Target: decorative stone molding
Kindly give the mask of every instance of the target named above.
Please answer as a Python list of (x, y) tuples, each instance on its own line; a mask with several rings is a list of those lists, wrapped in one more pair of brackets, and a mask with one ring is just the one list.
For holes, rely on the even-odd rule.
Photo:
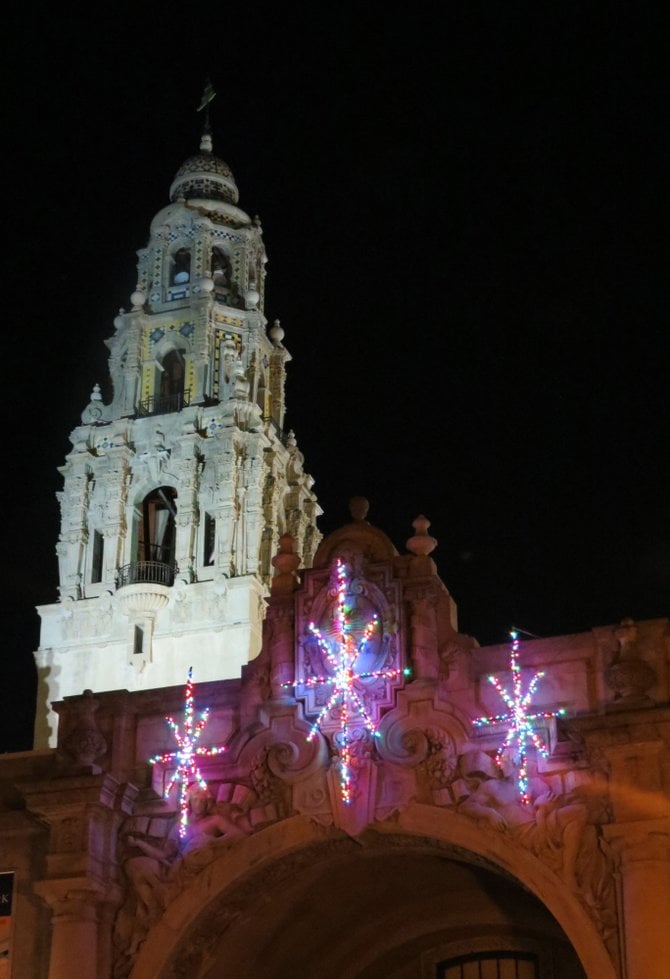
[(654, 670), (640, 657), (637, 648), (638, 631), (632, 619), (624, 619), (619, 627), (614, 632), (618, 647), (605, 674), (606, 683), (614, 692), (614, 702), (613, 707), (622, 708), (640, 707), (653, 702), (645, 693), (657, 680)]
[(76, 765), (83, 766), (93, 766), (96, 760), (106, 752), (107, 748), (106, 741), (97, 728), (95, 721), (95, 713), (99, 706), (99, 702), (94, 698), (91, 690), (85, 690), (80, 698), (73, 699), (72, 705), (75, 715), (74, 725), (61, 745), (62, 749), (72, 758)]

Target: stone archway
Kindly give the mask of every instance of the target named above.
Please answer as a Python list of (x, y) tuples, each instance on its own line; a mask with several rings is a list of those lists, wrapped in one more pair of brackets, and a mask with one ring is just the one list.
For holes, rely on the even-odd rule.
[[(615, 971), (591, 920), (573, 896), (562, 892), (540, 867), (521, 867), (519, 875), (511, 871), (509, 849), (491, 847), (492, 834), (478, 833), (469, 820), (456, 820), (445, 834), (444, 812), (429, 806), (412, 806), (395, 821), (376, 825), (357, 840), (298, 816), (285, 820), (247, 839), (220, 846), (220, 854), (193, 877), (148, 936), (132, 973), (133, 979), (175, 979), (179, 976), (207, 978), (256, 976), (317, 975), (322, 979), (435, 976), (437, 964), (463, 948), (522, 950), (536, 954), (542, 979), (579, 979), (579, 975), (615, 979)], [(540, 900), (539, 892), (546, 890), (551, 900)]]

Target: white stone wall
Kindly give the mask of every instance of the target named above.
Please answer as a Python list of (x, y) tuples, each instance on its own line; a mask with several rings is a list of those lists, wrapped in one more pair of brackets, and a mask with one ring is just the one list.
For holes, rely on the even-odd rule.
[[(35, 729), (35, 747), (55, 746), (57, 717), (49, 705), (66, 697), (81, 694), (86, 688), (98, 691), (126, 690), (130, 691), (177, 686), (184, 683), (190, 666), (198, 682), (239, 677), (242, 667), (260, 652), (265, 590), (255, 575), (226, 580), (222, 578), (189, 585), (180, 582), (167, 590), (167, 604), (157, 611), (128, 613), (123, 607), (124, 588), (114, 595), (107, 592), (95, 599), (42, 606), (38, 610), (42, 620), (41, 645), (35, 656), (39, 675), (38, 708)], [(143, 626), (151, 619), (150, 648), (144, 653), (133, 652), (134, 627), (137, 623)]]

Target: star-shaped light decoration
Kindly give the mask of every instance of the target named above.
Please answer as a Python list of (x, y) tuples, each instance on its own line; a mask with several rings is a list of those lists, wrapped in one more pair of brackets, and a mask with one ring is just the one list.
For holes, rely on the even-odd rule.
[(209, 713), (209, 707), (202, 711), (198, 720), (194, 723), (194, 713), (192, 671), (192, 666), (188, 672), (185, 694), (183, 726), (183, 733), (180, 733), (179, 725), (169, 715), (165, 719), (173, 733), (178, 746), (177, 750), (154, 756), (149, 760), (151, 764), (172, 764), (176, 761), (176, 767), (164, 792), (165, 799), (169, 796), (174, 785), (180, 783), (180, 794), (179, 799), (180, 813), (179, 834), (181, 838), (185, 838), (188, 822), (188, 800), (187, 796), (189, 784), (196, 782), (203, 790), (208, 787), (197, 765), (197, 757), (211, 757), (222, 753), (226, 750), (225, 746), (197, 747), (196, 744), (206, 724)]
[(311, 741), (320, 729), (325, 717), (339, 708), (340, 732), (336, 742), (339, 748), (340, 788), (342, 801), (349, 805), (352, 800), (352, 724), (355, 720), (362, 721), (366, 729), (374, 736), (378, 736), (376, 725), (367, 710), (359, 692), (361, 681), (372, 678), (393, 679), (403, 672), (399, 669), (386, 669), (363, 672), (356, 669), (357, 660), (379, 624), (379, 618), (375, 613), (362, 630), (355, 630), (352, 624), (352, 610), (347, 601), (349, 578), (345, 564), (339, 558), (336, 563), (337, 595), (334, 635), (333, 639), (326, 639), (313, 622), (309, 623), (309, 628), (334, 673), (295, 679), (295, 686), (314, 687), (325, 684), (333, 687), (330, 697), (320, 711), (307, 736), (307, 740)]
[(489, 675), (488, 680), (495, 688), (508, 708), (508, 713), (485, 716), (477, 719), (473, 722), (479, 727), (497, 724), (508, 724), (507, 733), (495, 756), (496, 763), (500, 766), (503, 753), (511, 747), (514, 751), (518, 766), (517, 781), (519, 794), (522, 802), (527, 805), (530, 801), (526, 760), (529, 741), (546, 758), (549, 753), (548, 748), (535, 731), (532, 724), (538, 719), (562, 716), (566, 713), (564, 707), (554, 711), (529, 711), (530, 703), (539, 682), (545, 675), (543, 671), (537, 672), (532, 678), (524, 695), (522, 691), (522, 676), (518, 660), (519, 652), (519, 640), (517, 631), (511, 631), (510, 669), (512, 674), (512, 692), (506, 690), (497, 676)]

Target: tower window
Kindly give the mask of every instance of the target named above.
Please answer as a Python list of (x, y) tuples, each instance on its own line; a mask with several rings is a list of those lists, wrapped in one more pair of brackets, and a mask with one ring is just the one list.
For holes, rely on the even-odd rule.
[(140, 417), (181, 411), (190, 404), (191, 390), (185, 390), (186, 370), (186, 363), (183, 350), (178, 349), (168, 350), (160, 361), (156, 361), (155, 368), (154, 393), (138, 402), (137, 412)]
[(161, 365), (162, 369), (160, 377), (160, 400), (175, 398), (183, 394), (185, 377), (185, 363), (182, 351), (178, 350), (172, 350), (166, 354), (162, 361)]
[(173, 487), (164, 486), (155, 490), (146, 497), (142, 504), (142, 513), (138, 536), (137, 561), (155, 561), (170, 565), (174, 564), (176, 529), (175, 521), (176, 513), (176, 492)]
[(133, 654), (140, 655), (143, 653), (144, 647), (144, 630), (141, 626), (136, 624), (134, 627), (133, 636)]
[(204, 524), (204, 557), (203, 564), (207, 566), (212, 566), (215, 562), (216, 530), (216, 519), (209, 513), (205, 511)]
[(230, 264), (228, 258), (223, 250), (218, 247), (213, 247), (211, 254), (211, 265), (212, 277), (217, 287), (224, 287), (229, 284), (230, 268)]
[(97, 530), (93, 530), (91, 566), (91, 583), (98, 583), (102, 581), (104, 549), (104, 536)]

